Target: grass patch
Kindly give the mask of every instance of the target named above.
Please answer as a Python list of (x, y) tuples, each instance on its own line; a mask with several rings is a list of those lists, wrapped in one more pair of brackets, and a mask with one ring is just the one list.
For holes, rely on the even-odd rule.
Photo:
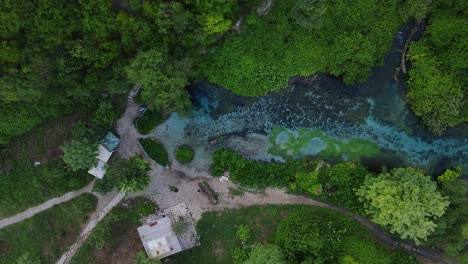
[[(18, 138), (11, 143), (0, 150), (0, 218), (10, 216), (43, 202), (51, 198), (59, 196), (67, 192), (81, 188), (91, 181), (92, 177), (85, 172), (87, 171), (71, 172), (64, 170), (64, 164), (60, 156), (63, 153), (60, 148), (63, 143), (71, 139), (73, 129), (81, 122), (87, 119), (87, 113), (83, 112), (82, 115), (76, 115), (58, 118), (50, 121), (36, 128), (28, 134)], [(38, 167), (33, 167), (36, 161), (41, 163)]]
[(103, 263), (103, 264), (112, 263), (132, 263), (132, 260), (138, 251), (144, 250), (138, 234), (137, 229), (141, 225), (139, 218), (155, 212), (156, 205), (151, 201), (143, 197), (139, 197), (125, 202), (126, 206), (120, 205), (116, 207), (102, 220), (98, 223), (88, 239), (77, 252), (70, 262), (76, 264)]
[(50, 163), (46, 165), (40, 165), (36, 167), (29, 161), (18, 159), (9, 162), (12, 168), (8, 173), (0, 173), (0, 217), (7, 217), (23, 211), (28, 208), (46, 201), (50, 199), (61, 195), (67, 192), (81, 188), (92, 180), (92, 176), (88, 175), (85, 171), (73, 172), (65, 170), (63, 162)]
[[(255, 206), (221, 212), (208, 212), (203, 214), (202, 219), (198, 222), (197, 227), (201, 241), (201, 246), (179, 253), (168, 258), (178, 263), (233, 263), (230, 252), (232, 249), (241, 245), (240, 241), (236, 236), (236, 231), (240, 225), (247, 225), (251, 231), (251, 235), (249, 244), (258, 243), (274, 243), (274, 236), (278, 222), (286, 216), (293, 210), (310, 210), (318, 220), (325, 218), (335, 222), (346, 222), (350, 231), (344, 238), (342, 254), (351, 256), (360, 263), (380, 263), (384, 264), (403, 263), (413, 263), (412, 258), (400, 251), (393, 251), (377, 242), (373, 237), (368, 230), (357, 222), (348, 217), (328, 209), (309, 206), (293, 205), (283, 206), (269, 205), (267, 206)], [(361, 245), (367, 248), (363, 248), (355, 245)]]
[(136, 120), (136, 127), (140, 134), (144, 135), (148, 134), (157, 126), (164, 122), (166, 119), (159, 111), (151, 110), (152, 109), (147, 109), (141, 117)]
[(176, 149), (175, 154), (176, 159), (181, 163), (184, 164), (190, 163), (193, 160), (194, 156), (194, 149), (187, 145), (181, 145)]
[(167, 166), (169, 163), (167, 150), (165, 148), (163, 144), (155, 140), (150, 138), (145, 138), (147, 139), (140, 139), (140, 142), (145, 150), (149, 157), (158, 163), (163, 166)]
[(18, 258), (27, 253), (32, 257), (41, 259), (42, 263), (55, 263), (70, 245), (75, 241), (88, 218), (89, 213), (96, 209), (97, 198), (91, 194), (84, 194), (67, 202), (55, 206), (28, 219), (0, 230), (0, 244), (4, 245), (0, 255), (0, 263), (15, 263)]
[(344, 160), (358, 161), (363, 157), (372, 157), (376, 155), (380, 152), (378, 145), (369, 141), (361, 139), (352, 139), (348, 141), (342, 141), (326, 135), (319, 130), (310, 130), (301, 128), (296, 131), (292, 131), (285, 128), (278, 127), (274, 128), (270, 137), (270, 141), (273, 145), (268, 151), (272, 154), (280, 156), (286, 159), (304, 156), (315, 156), (323, 158), (335, 158), (339, 157)]

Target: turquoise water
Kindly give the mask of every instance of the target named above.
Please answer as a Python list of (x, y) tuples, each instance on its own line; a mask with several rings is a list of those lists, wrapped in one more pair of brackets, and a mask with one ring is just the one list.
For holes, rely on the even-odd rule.
[[(347, 86), (335, 78), (322, 74), (315, 75), (308, 78), (300, 77), (291, 78), (289, 87), (262, 97), (248, 98), (237, 96), (218, 86), (202, 81), (194, 83), (191, 88), (194, 109), (191, 118), (181, 118), (175, 113), (162, 125), (155, 130), (152, 135), (162, 141), (171, 152), (178, 144), (188, 144), (195, 148), (196, 156), (192, 166), (201, 170), (207, 170), (211, 161), (211, 154), (218, 147), (228, 147), (240, 152), (249, 158), (264, 160), (283, 160), (267, 152), (273, 145), (268, 138), (274, 127), (283, 127), (293, 132), (300, 128), (313, 130), (318, 129), (328, 136), (341, 141), (347, 141), (353, 139), (362, 139), (377, 144), (382, 152), (374, 157), (362, 158), (361, 162), (377, 168), (381, 165), (398, 166), (411, 165), (426, 169), (432, 173), (439, 173), (445, 168), (455, 165), (463, 166), (465, 176), (468, 170), (468, 130), (466, 125), (449, 130), (441, 136), (432, 136), (412, 113), (405, 102), (405, 87), (403, 82), (392, 81), (393, 68), (398, 64), (398, 49), (404, 42), (404, 33), (397, 33), (393, 46), (382, 67), (374, 69), (372, 75), (366, 83), (361, 85)], [(232, 138), (216, 146), (209, 145), (209, 139), (218, 135), (246, 130), (250, 133), (244, 138)], [(315, 137), (308, 147), (304, 147), (302, 155), (318, 154), (317, 147), (322, 143)], [(287, 140), (280, 136), (275, 139), (281, 141)]]

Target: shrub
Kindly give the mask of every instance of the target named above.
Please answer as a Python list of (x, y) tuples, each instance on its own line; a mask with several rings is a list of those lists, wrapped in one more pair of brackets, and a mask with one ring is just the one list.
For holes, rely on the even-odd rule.
[(96, 156), (98, 149), (98, 143), (90, 142), (87, 138), (80, 140), (72, 140), (71, 142), (64, 144), (61, 148), (64, 152), (63, 156), (63, 160), (64, 160), (68, 167), (75, 171), (82, 169), (88, 169), (95, 166), (97, 164), (97, 160)]
[(112, 125), (116, 116), (112, 105), (111, 102), (105, 101), (99, 103), (99, 107), (98, 108), (94, 113), (92, 120), (93, 123), (104, 128), (110, 128)]
[(165, 119), (162, 114), (158, 111), (147, 109), (144, 113), (136, 122), (136, 127), (140, 134), (145, 135), (150, 133), (155, 127), (159, 125), (165, 121)]
[(97, 181), (94, 186), (94, 191), (101, 193), (106, 193), (110, 191), (116, 186), (120, 192), (128, 193), (133, 192), (143, 191), (150, 181), (150, 177), (148, 172), (150, 169), (150, 164), (144, 159), (139, 156), (134, 156), (127, 160), (121, 159), (116, 161), (111, 164), (106, 172), (105, 177), (101, 180)]
[(189, 226), (189, 222), (187, 218), (180, 216), (178, 218), (172, 226), (172, 230), (173, 230), (175, 234), (179, 236), (186, 232)]
[(163, 166), (167, 166), (169, 163), (167, 150), (165, 149), (164, 145), (159, 142), (149, 138), (145, 138), (147, 139), (140, 139), (140, 142), (149, 157), (158, 163)]
[(244, 225), (240, 225), (237, 230), (236, 234), (239, 239), (244, 243), (246, 243), (249, 239), (251, 236), (251, 232), (248, 226)]
[(186, 145), (181, 145), (176, 149), (175, 154), (176, 159), (181, 163), (184, 164), (190, 163), (193, 160), (194, 156), (194, 151), (190, 146)]
[(294, 181), (295, 173), (304, 169), (301, 161), (288, 161), (284, 163), (269, 163), (249, 160), (230, 150), (219, 149), (214, 153), (213, 160), (212, 171), (213, 175), (218, 176), (222, 175), (226, 171), (228, 171), (230, 177), (233, 181), (247, 186), (263, 188), (268, 186), (279, 187), (283, 187)]

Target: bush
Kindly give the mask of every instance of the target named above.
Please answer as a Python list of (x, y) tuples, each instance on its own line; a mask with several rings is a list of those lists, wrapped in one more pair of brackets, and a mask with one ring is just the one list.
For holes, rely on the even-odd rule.
[(251, 231), (248, 226), (244, 225), (240, 225), (237, 230), (236, 234), (239, 239), (244, 243), (245, 243), (250, 239), (251, 235)]
[(263, 188), (268, 186), (277, 187), (284, 187), (295, 180), (294, 176), (296, 172), (304, 170), (304, 168), (301, 161), (288, 161), (284, 163), (269, 163), (249, 160), (232, 151), (223, 149), (218, 149), (213, 156), (212, 173), (216, 176), (221, 176), (226, 171), (228, 171), (230, 177), (233, 181), (247, 186)]
[(172, 226), (172, 229), (175, 234), (179, 236), (183, 234), (188, 230), (189, 224), (188, 219), (182, 216), (179, 216), (178, 218)]
[(112, 125), (116, 116), (111, 102), (107, 101), (104, 101), (99, 103), (99, 107), (98, 108), (94, 113), (92, 120), (93, 123), (101, 127), (106, 128), (110, 128)]
[(158, 111), (147, 109), (144, 113), (136, 122), (136, 127), (140, 134), (145, 135), (150, 133), (155, 127), (159, 125), (165, 121), (165, 119), (162, 114)]
[(144, 139), (140, 139), (140, 142), (149, 157), (158, 163), (163, 166), (167, 166), (169, 163), (167, 150), (165, 148), (163, 144), (152, 139), (148, 138)]
[(126, 193), (142, 191), (149, 184), (150, 180), (149, 172), (150, 168), (149, 162), (139, 156), (133, 156), (127, 160), (124, 159), (120, 159), (112, 163), (107, 170), (103, 179), (95, 182), (94, 191), (101, 193), (106, 193), (110, 191), (116, 186), (120, 192)]
[(194, 156), (194, 151), (190, 146), (186, 145), (181, 145), (176, 149), (175, 154), (176, 159), (181, 163), (184, 164), (190, 163), (193, 160)]

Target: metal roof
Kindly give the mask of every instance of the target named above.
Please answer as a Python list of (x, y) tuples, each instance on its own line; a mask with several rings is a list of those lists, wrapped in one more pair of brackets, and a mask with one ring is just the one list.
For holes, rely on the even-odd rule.
[(138, 228), (138, 232), (142, 241), (144, 247), (150, 259), (151, 258), (156, 258), (160, 259), (182, 251), (182, 248), (178, 239), (176, 235), (173, 231), (171, 227), (171, 221), (169, 217), (164, 217), (157, 220), (148, 223)]

